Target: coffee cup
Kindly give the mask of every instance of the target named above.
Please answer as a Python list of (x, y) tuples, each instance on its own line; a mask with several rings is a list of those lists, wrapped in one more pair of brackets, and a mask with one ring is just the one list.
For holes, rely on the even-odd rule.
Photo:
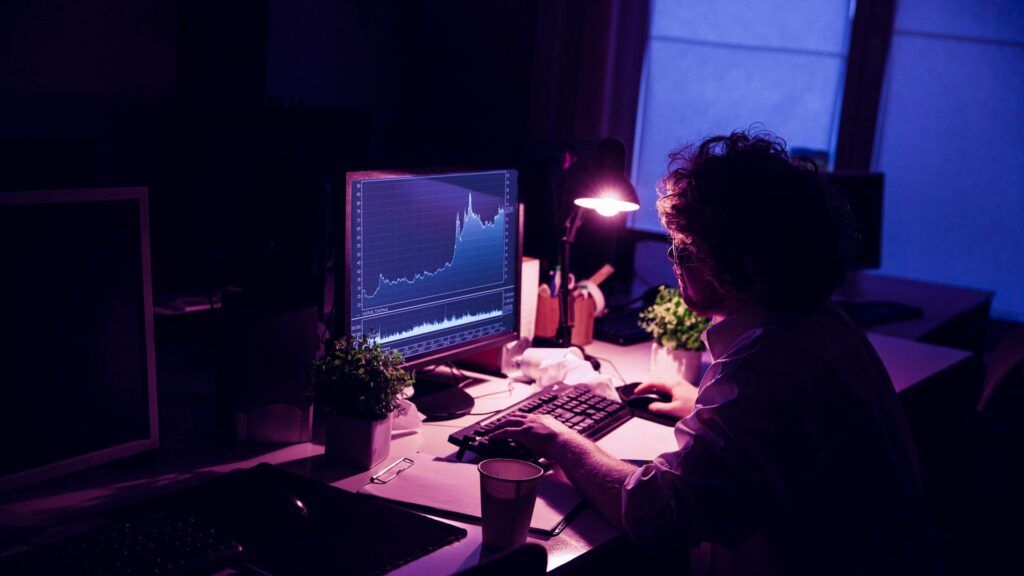
[(508, 548), (523, 544), (526, 540), (534, 510), (539, 482), (543, 472), (542, 468), (534, 464), (520, 460), (499, 458), (485, 460), (479, 463), (481, 498), (481, 519), (484, 545), (497, 548)]

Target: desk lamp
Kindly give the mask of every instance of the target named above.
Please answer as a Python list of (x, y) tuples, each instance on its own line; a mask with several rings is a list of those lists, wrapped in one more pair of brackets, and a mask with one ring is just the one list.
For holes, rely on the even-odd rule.
[(572, 210), (565, 223), (558, 260), (560, 266), (559, 321), (553, 344), (558, 347), (570, 347), (574, 318), (574, 309), (568, 275), (571, 261), (571, 250), (579, 228), (587, 214), (592, 211), (606, 218), (615, 216), (622, 212), (631, 212), (639, 209), (639, 201), (636, 191), (624, 174), (625, 164), (625, 145), (617, 139), (605, 138), (598, 146), (596, 162), (592, 168), (593, 172), (575, 192)]

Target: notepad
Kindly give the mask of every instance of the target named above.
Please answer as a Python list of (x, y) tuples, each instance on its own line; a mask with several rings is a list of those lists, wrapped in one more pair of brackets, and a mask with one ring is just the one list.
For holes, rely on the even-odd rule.
[[(479, 474), (476, 464), (446, 461), (420, 452), (410, 458), (415, 463), (385, 483), (369, 483), (358, 492), (398, 502), (438, 511), (476, 518), (481, 516)], [(583, 499), (560, 471), (549, 471), (541, 479), (538, 489), (538, 497), (531, 522), (531, 531), (553, 536), (558, 534), (572, 517), (584, 506)]]

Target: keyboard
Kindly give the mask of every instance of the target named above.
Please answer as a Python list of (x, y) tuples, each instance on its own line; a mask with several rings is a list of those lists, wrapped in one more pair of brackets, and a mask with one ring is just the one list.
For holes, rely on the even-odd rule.
[(511, 413), (550, 414), (570, 428), (593, 440), (603, 437), (631, 418), (631, 414), (624, 404), (607, 399), (581, 387), (564, 384), (554, 384), (543, 389), (531, 396), (493, 416), (459, 430), (449, 436), (449, 441), (460, 448), (457, 456), (460, 460), (468, 450), (484, 458), (504, 457), (533, 461), (539, 460), (523, 447), (512, 441), (492, 441), (487, 438)]
[(242, 547), (210, 526), (190, 515), (176, 512), (169, 512), (135, 521), (126, 521), (90, 530), (85, 533), (0, 558), (0, 573), (5, 576), (28, 575), (114, 575), (127, 574), (172, 575), (210, 574), (242, 554)]

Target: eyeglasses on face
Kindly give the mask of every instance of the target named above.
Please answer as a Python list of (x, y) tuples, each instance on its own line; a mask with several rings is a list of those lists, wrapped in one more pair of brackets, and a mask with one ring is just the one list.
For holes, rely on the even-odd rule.
[(705, 265), (709, 263), (708, 261), (697, 257), (696, 252), (692, 245), (688, 244), (677, 244), (674, 240), (669, 246), (666, 255), (670, 262), (680, 267), (684, 266)]

